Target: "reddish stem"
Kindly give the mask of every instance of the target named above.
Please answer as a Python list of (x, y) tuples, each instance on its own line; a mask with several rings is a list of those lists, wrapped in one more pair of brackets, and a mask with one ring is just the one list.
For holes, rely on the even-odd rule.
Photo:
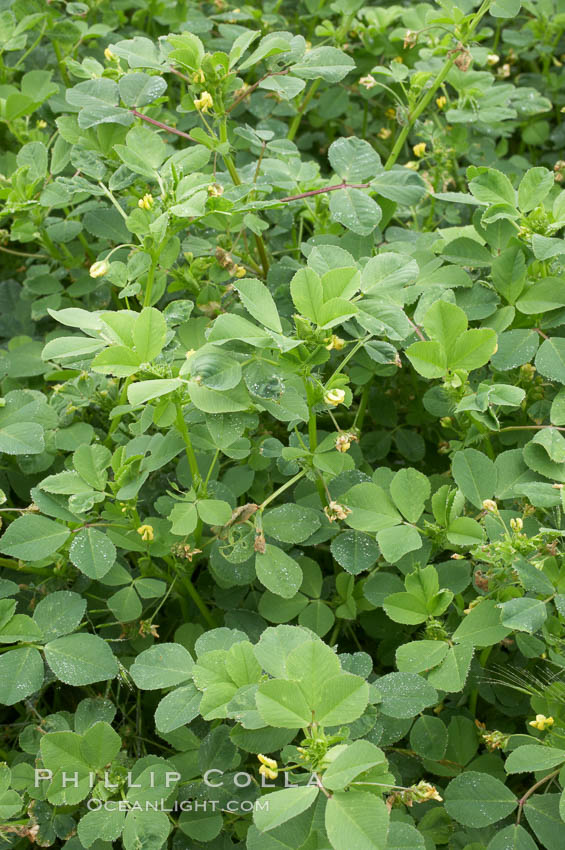
[(285, 197), (281, 199), (276, 199), (282, 202), (290, 202), (317, 195), (330, 192), (341, 189), (350, 188), (364, 189), (370, 187), (371, 183), (352, 184), (345, 182), (320, 189), (313, 190), (292, 196)]
[(150, 117), (134, 109), (131, 110), (133, 115), (143, 120), (168, 132), (187, 139), (190, 141), (197, 143), (195, 139), (188, 134), (173, 127)]

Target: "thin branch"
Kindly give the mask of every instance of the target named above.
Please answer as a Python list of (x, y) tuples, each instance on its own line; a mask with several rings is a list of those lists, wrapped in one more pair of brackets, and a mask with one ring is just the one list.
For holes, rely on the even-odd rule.
[(288, 203), (297, 200), (341, 189), (350, 188), (363, 189), (370, 188), (371, 183), (351, 184), (352, 183), (342, 182), (344, 183), (334, 185), (327, 187), (310, 191), (292, 196), (285, 197), (277, 200), (284, 203)]
[(174, 134), (187, 139), (190, 141), (197, 143), (196, 139), (195, 139), (188, 134), (173, 127), (150, 117), (134, 109), (131, 110), (133, 115), (151, 124), (172, 134)]
[(266, 74), (253, 84), (245, 87), (245, 91), (236, 99), (226, 111), (228, 113), (232, 111), (235, 108), (248, 96), (266, 79), (273, 76), (286, 75), (288, 74), (290, 69), (286, 69), (278, 72), (270, 72)]
[(190, 78), (179, 71), (173, 66), (171, 65), (169, 69), (171, 73), (175, 74), (177, 76), (191, 85), (193, 81)]
[(516, 824), (519, 825), (524, 805), (532, 794), (542, 785), (559, 775), (560, 771), (559, 769), (542, 778), (532, 786), (528, 790), (519, 801), (519, 805), (516, 820)]

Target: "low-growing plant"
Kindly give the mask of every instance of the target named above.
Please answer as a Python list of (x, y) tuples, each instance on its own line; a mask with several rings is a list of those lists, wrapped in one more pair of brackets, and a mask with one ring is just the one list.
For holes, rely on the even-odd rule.
[(106, 850), (115, 841), (126, 849), (369, 850), (562, 850), (565, 832), (565, 436), (565, 206), (563, 146), (565, 5), (562, 0), (466, 0), (368, 6), (361, 0), (266, 0), (234, 9), (229, 3), (5, 0), (0, 9), (1, 226), (0, 405), (0, 846)]

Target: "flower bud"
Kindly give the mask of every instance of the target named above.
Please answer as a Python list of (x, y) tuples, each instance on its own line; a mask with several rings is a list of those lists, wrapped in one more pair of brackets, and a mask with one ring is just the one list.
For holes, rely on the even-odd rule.
[(92, 278), (96, 278), (105, 276), (109, 270), (110, 266), (107, 260), (103, 260), (96, 262), (90, 266), (89, 273)]
[(331, 406), (337, 406), (342, 403), (345, 399), (345, 391), (342, 389), (333, 389), (325, 392), (324, 397), (324, 402)]

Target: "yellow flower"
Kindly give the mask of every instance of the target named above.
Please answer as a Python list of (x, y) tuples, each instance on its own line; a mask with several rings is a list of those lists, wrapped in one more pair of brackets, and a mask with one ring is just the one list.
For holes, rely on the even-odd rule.
[(207, 188), (208, 194), (212, 197), (220, 197), (223, 193), (223, 187), (217, 183), (212, 183)]
[(378, 133), (377, 135), (380, 139), (385, 140), (389, 138), (392, 134), (392, 132), (389, 128), (385, 128), (383, 127)]
[(445, 107), (447, 103), (447, 99), (446, 97), (442, 95), (436, 99), (436, 104), (440, 110), (444, 108)]
[(272, 770), (264, 765), (259, 768), (259, 773), (269, 779), (275, 780), (278, 776), (278, 771)]
[(192, 74), (192, 81), (197, 84), (203, 84), (205, 81), (205, 77), (204, 73), (202, 69), (199, 69), (199, 70)]
[(418, 170), (419, 164), (415, 161), (409, 161), (405, 163), (405, 167), (410, 169), (413, 170)]
[(38, 129), (45, 129), (47, 126), (47, 122), (43, 120), (38, 120), (36, 123), (37, 130)]
[(513, 531), (518, 532), (520, 532), (523, 528), (523, 520), (520, 518), (513, 518), (511, 519), (510, 520), (510, 525)]
[(138, 207), (142, 209), (149, 210), (152, 208), (154, 202), (153, 198), (151, 194), (145, 194), (142, 198), (138, 200)]
[(325, 392), (324, 397), (324, 402), (331, 406), (337, 406), (342, 403), (345, 399), (345, 391), (341, 389), (333, 389)]
[(211, 95), (207, 91), (203, 91), (200, 98), (194, 100), (194, 105), (197, 109), (203, 113), (207, 113), (212, 108), (213, 104), (213, 100)]
[(493, 500), (489, 499), (485, 499), (482, 503), (483, 510), (494, 513), (498, 513), (498, 508), (497, 503)]
[(542, 714), (537, 714), (535, 720), (529, 722), (529, 725), (539, 730), (540, 731), (544, 731), (554, 725), (554, 721), (553, 717), (547, 717)]
[(108, 62), (112, 61), (116, 58), (114, 53), (111, 51), (109, 47), (107, 47), (104, 51), (104, 56)]
[(341, 338), (334, 334), (332, 334), (327, 345), (325, 346), (327, 350), (335, 350), (339, 351), (343, 349), (346, 342)]
[(267, 778), (274, 780), (278, 775), (278, 765), (277, 761), (259, 753), (257, 757), (261, 763), (261, 767), (259, 769), (259, 773)]
[(245, 268), (244, 267), (240, 265), (236, 265), (234, 270), (234, 274), (236, 278), (240, 279), (245, 277), (246, 273), (247, 273)]
[(424, 141), (413, 146), (413, 151), (414, 155), (420, 158), (423, 157), (426, 151), (426, 144)]
[(335, 446), (337, 451), (341, 453), (346, 453), (349, 449), (351, 445), (348, 434), (342, 434), (337, 437)]
[(137, 532), (141, 537), (143, 541), (154, 541), (154, 531), (153, 527), (149, 524), (144, 524), (137, 528)]
[(376, 86), (377, 83), (373, 76), (369, 74), (366, 76), (359, 79), (359, 84), (369, 90)]
[(102, 277), (107, 274), (110, 267), (110, 265), (107, 260), (106, 260), (96, 262), (90, 266), (89, 273), (92, 278)]
[(500, 61), (500, 57), (496, 54), (492, 53), (494, 54), (489, 54), (487, 57), (487, 64), (492, 67), (496, 65)]
[(386, 110), (385, 115), (388, 119), (392, 119), (391, 120), (396, 118), (396, 109), (392, 107), (391, 107)]

